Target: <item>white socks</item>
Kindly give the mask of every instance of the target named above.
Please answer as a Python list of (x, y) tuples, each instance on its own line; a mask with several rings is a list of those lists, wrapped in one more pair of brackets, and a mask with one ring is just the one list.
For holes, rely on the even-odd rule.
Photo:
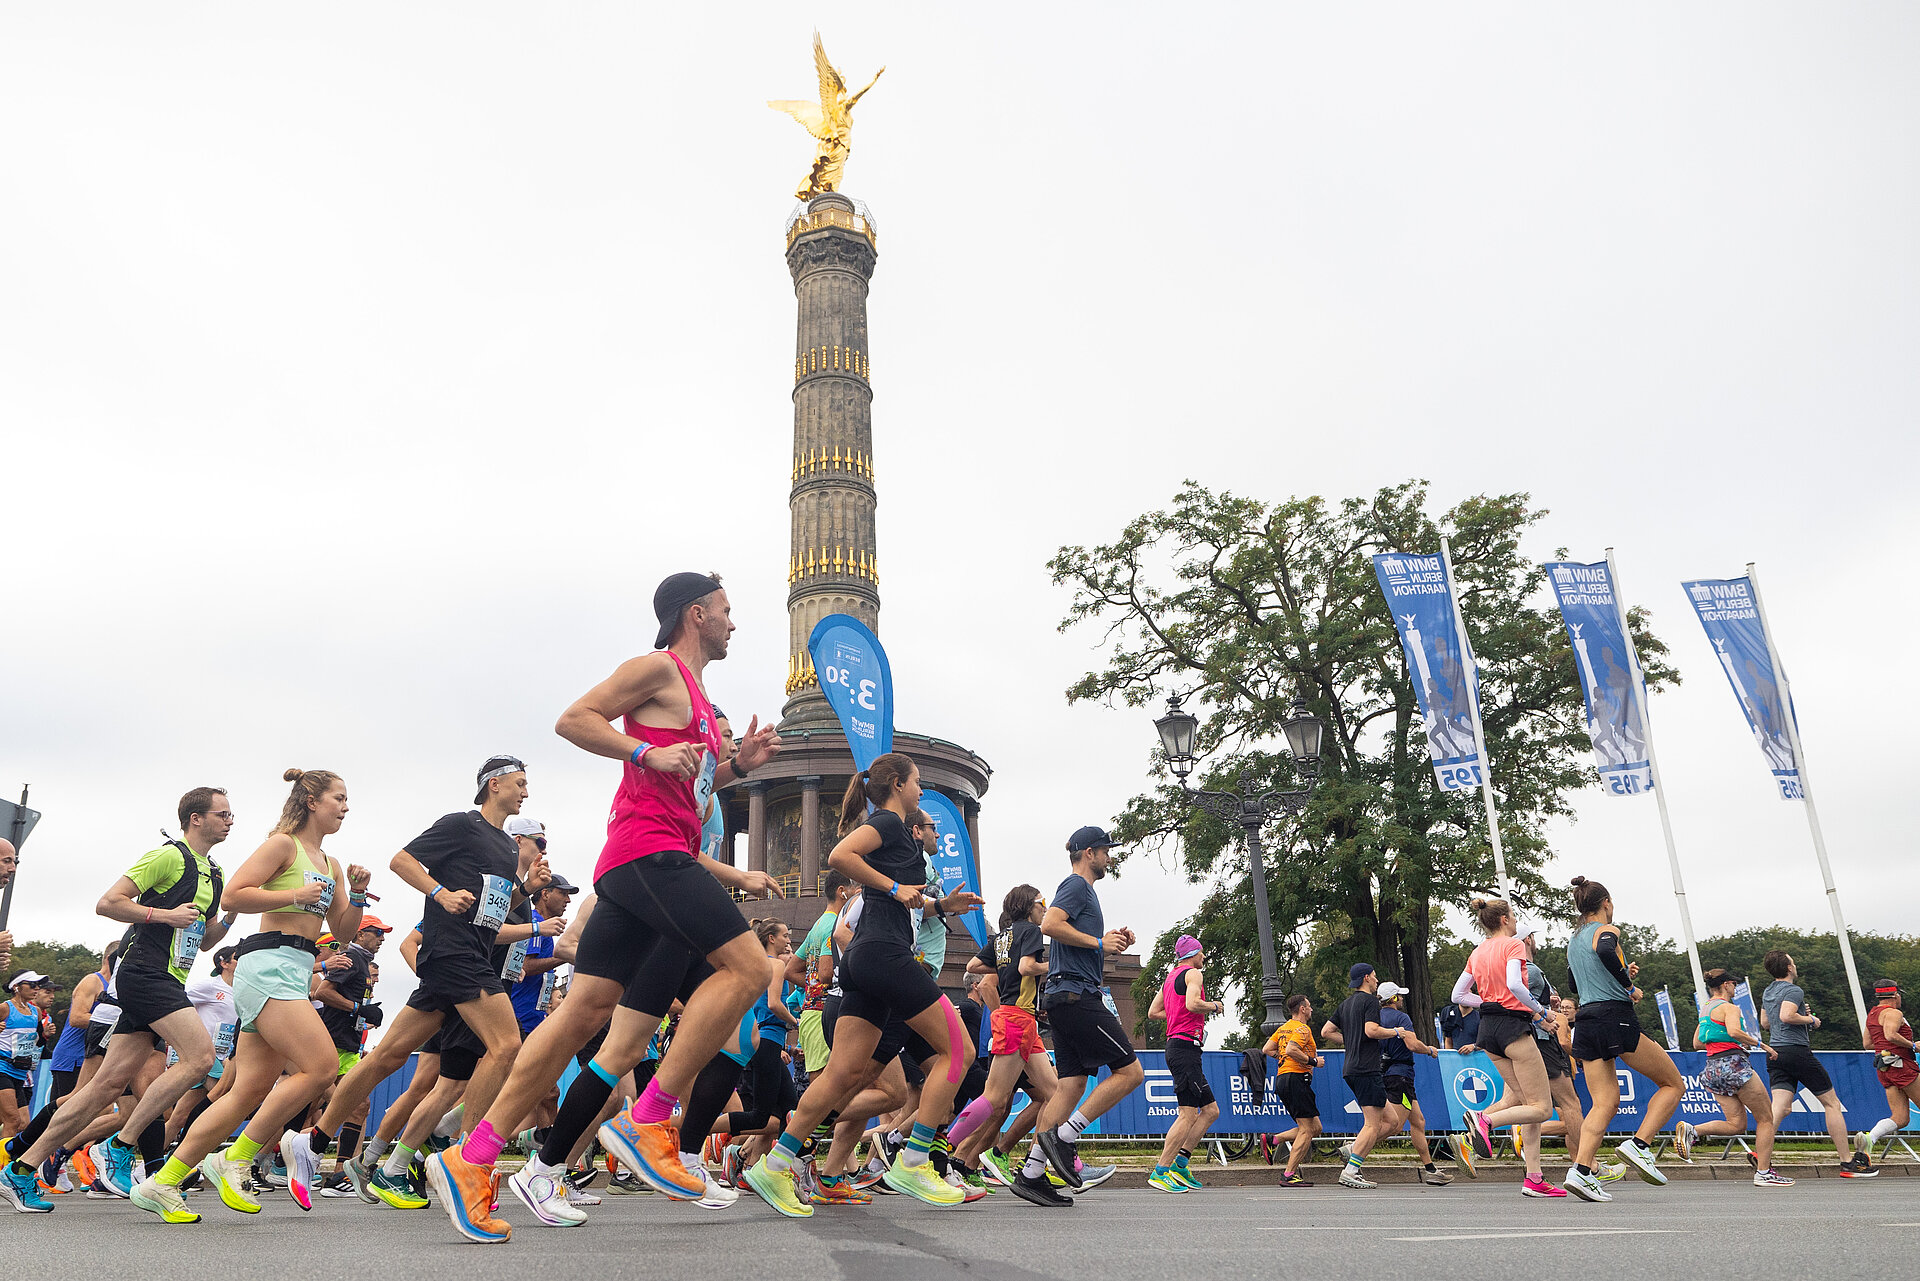
[(1077, 1143), (1081, 1135), (1093, 1123), (1076, 1108), (1067, 1122), (1062, 1124), (1056, 1131), (1058, 1137), (1065, 1142)]
[(1891, 1116), (1876, 1123), (1870, 1132), (1870, 1140), (1876, 1146), (1898, 1130), (1901, 1126)]

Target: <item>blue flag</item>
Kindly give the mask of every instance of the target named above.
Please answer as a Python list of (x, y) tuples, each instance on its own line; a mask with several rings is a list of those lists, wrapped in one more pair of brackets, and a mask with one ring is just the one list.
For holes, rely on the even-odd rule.
[(808, 645), (821, 691), (834, 711), (847, 738), (857, 771), (866, 771), (875, 759), (891, 751), (893, 731), (893, 696), (890, 666), (879, 640), (864, 624), (849, 615), (835, 614), (821, 619), (810, 635)]
[[(927, 787), (922, 793), (920, 805), (934, 822), (936, 830), (936, 849), (932, 859), (941, 883), (941, 894), (960, 889), (980, 893), (977, 869), (968, 832), (958, 808), (947, 796)], [(982, 910), (975, 908), (960, 918), (977, 945), (985, 946), (989, 936)]]
[(1482, 766), (1476, 744), (1477, 691), (1473, 688), (1472, 658), (1456, 628), (1455, 612), (1440, 555), (1385, 554), (1373, 556), (1377, 577), (1399, 633), (1428, 738), (1430, 756), (1440, 788), (1451, 791), (1479, 787), (1482, 781)]
[(1609, 796), (1644, 795), (1654, 788), (1641, 709), (1644, 705), (1644, 685), (1636, 690), (1630, 639), (1622, 631), (1621, 614), (1607, 564), (1550, 563), (1545, 566), (1576, 657), (1585, 701), (1587, 726), (1603, 787)]
[(1668, 989), (1663, 987), (1655, 995), (1664, 1034), (1670, 1051), (1678, 1052), (1682, 1049), (1679, 1039), (1676, 1017)]
[(1748, 577), (1721, 580), (1696, 580), (1683, 583), (1751, 730), (1775, 780), (1782, 800), (1803, 800), (1799, 771), (1787, 722), (1788, 710), (1774, 675), (1774, 662)]

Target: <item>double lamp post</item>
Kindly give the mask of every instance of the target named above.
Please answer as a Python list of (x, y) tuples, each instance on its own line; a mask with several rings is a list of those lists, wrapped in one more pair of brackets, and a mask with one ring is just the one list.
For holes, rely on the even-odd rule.
[(1296, 770), (1308, 781), (1305, 790), (1255, 792), (1250, 771), (1243, 765), (1238, 792), (1189, 789), (1187, 779), (1194, 767), (1198, 717), (1184, 710), (1181, 695), (1169, 696), (1167, 712), (1155, 722), (1167, 761), (1189, 805), (1241, 826), (1248, 850), (1256, 915), (1265, 1015), (1263, 1030), (1269, 1035), (1286, 1020), (1284, 989), (1278, 979), (1260, 830), (1265, 820), (1278, 814), (1297, 814), (1306, 804), (1319, 773), (1324, 725), (1297, 698), (1281, 727)]

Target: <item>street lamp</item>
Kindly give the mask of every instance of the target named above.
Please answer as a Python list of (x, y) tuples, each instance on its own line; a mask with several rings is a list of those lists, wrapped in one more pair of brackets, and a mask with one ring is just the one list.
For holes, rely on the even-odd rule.
[(1186, 781), (1194, 767), (1198, 718), (1184, 710), (1181, 695), (1169, 696), (1167, 712), (1155, 722), (1165, 756), (1189, 805), (1242, 826), (1250, 860), (1262, 973), (1262, 993), (1266, 1014), (1263, 1030), (1270, 1035), (1287, 1019), (1284, 1009), (1285, 992), (1278, 978), (1266, 884), (1261, 829), (1266, 818), (1283, 813), (1298, 813), (1304, 806), (1318, 777), (1324, 726), (1297, 697), (1281, 727), (1296, 769), (1309, 781), (1304, 790), (1255, 792), (1250, 772), (1242, 767), (1239, 792), (1190, 790)]

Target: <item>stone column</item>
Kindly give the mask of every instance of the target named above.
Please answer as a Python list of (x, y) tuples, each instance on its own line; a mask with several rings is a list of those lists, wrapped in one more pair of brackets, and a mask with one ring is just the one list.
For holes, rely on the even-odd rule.
[[(978, 825), (978, 819), (980, 807), (978, 800), (971, 797), (962, 797), (962, 812), (977, 864), (980, 858), (980, 839)], [(981, 875), (984, 886), (984, 870)]]
[(790, 471), (791, 536), (789, 573), (790, 661), (781, 729), (834, 727), (836, 720), (819, 690), (805, 645), (815, 624), (828, 614), (848, 613), (877, 631), (879, 608), (870, 371), (867, 329), (868, 284), (877, 262), (875, 235), (861, 208), (841, 193), (815, 196), (790, 225), (787, 258), (796, 294), (798, 318), (793, 369), (794, 443)]
[(803, 788), (802, 797), (800, 867), (800, 893), (806, 895), (817, 893), (820, 876), (821, 854), (820, 831), (820, 797), (822, 780), (820, 776), (803, 776), (798, 780)]
[(749, 812), (748, 833), (748, 869), (754, 871), (766, 871), (767, 838), (766, 821), (766, 783), (748, 783)]

